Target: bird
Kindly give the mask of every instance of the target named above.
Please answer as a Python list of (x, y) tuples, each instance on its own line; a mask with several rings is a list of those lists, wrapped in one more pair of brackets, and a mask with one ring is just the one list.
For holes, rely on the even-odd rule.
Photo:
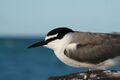
[(43, 46), (53, 50), (57, 58), (61, 61), (67, 65), (78, 68), (86, 68), (100, 70), (104, 70), (112, 67), (120, 63), (120, 33), (107, 33), (87, 32), (75, 31), (67, 27), (57, 27), (48, 32), (44, 39), (35, 43), (34, 43), (27, 48), (33, 48), (41, 46)]

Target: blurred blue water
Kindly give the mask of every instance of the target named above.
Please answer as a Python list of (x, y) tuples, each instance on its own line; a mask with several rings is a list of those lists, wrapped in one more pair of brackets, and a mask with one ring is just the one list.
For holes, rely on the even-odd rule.
[[(32, 43), (41, 40), (35, 39), (21, 39), (5, 38), (1, 38), (0, 41), (0, 80), (47, 80), (49, 76), (54, 76), (67, 74), (75, 72), (78, 72), (82, 70), (78, 69), (67, 66), (58, 60), (54, 54), (52, 50), (42, 47), (40, 49), (40, 47), (32, 49), (28, 49), (27, 47)], [(119, 65), (113, 68), (114, 69), (120, 69), (120, 67)]]

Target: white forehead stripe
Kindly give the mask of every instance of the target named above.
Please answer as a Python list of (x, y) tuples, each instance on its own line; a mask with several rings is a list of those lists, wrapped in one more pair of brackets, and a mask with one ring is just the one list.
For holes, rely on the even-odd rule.
[(46, 36), (45, 40), (51, 39), (52, 38), (57, 37), (58, 33), (50, 36)]

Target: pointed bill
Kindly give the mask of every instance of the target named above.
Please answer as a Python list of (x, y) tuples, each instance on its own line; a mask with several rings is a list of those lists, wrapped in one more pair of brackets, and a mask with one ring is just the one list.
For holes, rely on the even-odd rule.
[(28, 48), (33, 48), (45, 45), (46, 44), (44, 40), (41, 41), (36, 43), (35, 43), (29, 46)]

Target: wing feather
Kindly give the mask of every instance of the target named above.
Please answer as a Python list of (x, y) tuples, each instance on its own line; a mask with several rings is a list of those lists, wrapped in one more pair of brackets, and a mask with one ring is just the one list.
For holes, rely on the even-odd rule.
[[(88, 34), (84, 33), (83, 33), (78, 34), (82, 36), (77, 37), (77, 40), (76, 38), (77, 34), (75, 35), (73, 39), (75, 40), (71, 41), (71, 44), (67, 46), (67, 47), (64, 52), (66, 56), (70, 58), (78, 61), (92, 63), (96, 64), (106, 60), (109, 59), (119, 56), (120, 56), (120, 35), (106, 34), (98, 34), (88, 33), (90, 34), (86, 33)], [(73, 43), (76, 42), (78, 43)], [(72, 47), (70, 46), (73, 45)], [(79, 42), (78, 40), (79, 38)]]

